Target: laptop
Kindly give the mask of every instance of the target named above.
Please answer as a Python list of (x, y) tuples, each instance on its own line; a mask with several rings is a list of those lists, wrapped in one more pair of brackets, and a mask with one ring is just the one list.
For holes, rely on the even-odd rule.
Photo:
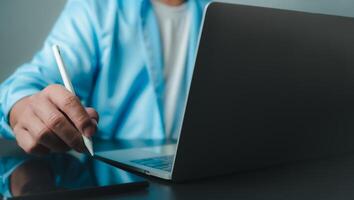
[(184, 114), (181, 131), (176, 144), (108, 151), (96, 153), (99, 157), (135, 171), (168, 180), (181, 181), (264, 167), (282, 163), (314, 158), (325, 157), (354, 152), (354, 19), (345, 17), (223, 3), (214, 2), (209, 4), (205, 11), (193, 76)]

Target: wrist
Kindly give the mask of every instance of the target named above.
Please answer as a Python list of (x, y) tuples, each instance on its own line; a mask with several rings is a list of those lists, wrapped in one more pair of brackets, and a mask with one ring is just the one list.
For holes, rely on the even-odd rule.
[(12, 129), (13, 128), (16, 126), (18, 119), (19, 115), (20, 117), (22, 113), (25, 109), (27, 104), (28, 104), (29, 100), (29, 96), (28, 96), (21, 99), (14, 104), (9, 113), (9, 123)]

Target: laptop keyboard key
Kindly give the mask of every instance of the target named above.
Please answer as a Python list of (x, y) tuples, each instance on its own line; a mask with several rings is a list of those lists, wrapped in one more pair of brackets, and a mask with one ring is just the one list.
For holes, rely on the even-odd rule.
[(167, 156), (155, 157), (143, 159), (133, 160), (131, 162), (145, 166), (161, 170), (170, 172), (172, 169), (172, 164), (174, 156), (175, 155), (169, 155)]

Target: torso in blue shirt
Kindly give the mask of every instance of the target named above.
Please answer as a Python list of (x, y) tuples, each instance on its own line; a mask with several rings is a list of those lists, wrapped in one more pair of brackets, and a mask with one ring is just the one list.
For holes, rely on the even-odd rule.
[[(138, 138), (158, 139), (165, 137), (162, 99), (164, 95), (163, 60), (160, 36), (156, 18), (149, 0), (70, 0), (64, 10), (45, 43), (41, 51), (36, 54), (32, 61), (23, 65), (0, 86), (0, 132), (6, 137), (13, 137), (12, 132), (8, 125), (8, 114), (13, 104), (23, 97), (34, 94), (50, 84), (62, 83), (50, 48), (53, 43), (61, 46), (62, 53), (78, 96), (82, 100), (84, 105), (94, 107), (100, 115), (99, 132), (95, 137), (106, 138), (121, 138), (125, 139)], [(189, 85), (192, 75), (200, 25), (204, 8), (207, 2), (206, 0), (189, 0), (188, 4), (192, 13), (192, 25), (189, 40), (189, 45), (183, 84)], [(178, 100), (178, 106), (177, 120), (182, 118), (187, 91), (184, 91)], [(176, 123), (173, 132), (178, 133), (180, 123)], [(177, 137), (176, 133), (173, 137)]]

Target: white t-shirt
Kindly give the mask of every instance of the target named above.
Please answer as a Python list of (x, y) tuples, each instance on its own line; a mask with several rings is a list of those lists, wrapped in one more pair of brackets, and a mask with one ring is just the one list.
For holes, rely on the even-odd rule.
[(165, 131), (168, 137), (176, 134), (171, 132), (180, 130), (173, 130), (175, 123), (179, 123), (179, 119), (176, 119), (177, 106), (177, 102), (179, 99), (180, 92), (187, 88), (181, 88), (183, 79), (186, 69), (186, 61), (190, 29), (191, 17), (190, 10), (187, 3), (185, 3), (179, 6), (170, 6), (162, 3), (157, 0), (152, 0), (152, 4), (159, 24), (164, 60), (164, 75), (165, 85), (164, 108)]

